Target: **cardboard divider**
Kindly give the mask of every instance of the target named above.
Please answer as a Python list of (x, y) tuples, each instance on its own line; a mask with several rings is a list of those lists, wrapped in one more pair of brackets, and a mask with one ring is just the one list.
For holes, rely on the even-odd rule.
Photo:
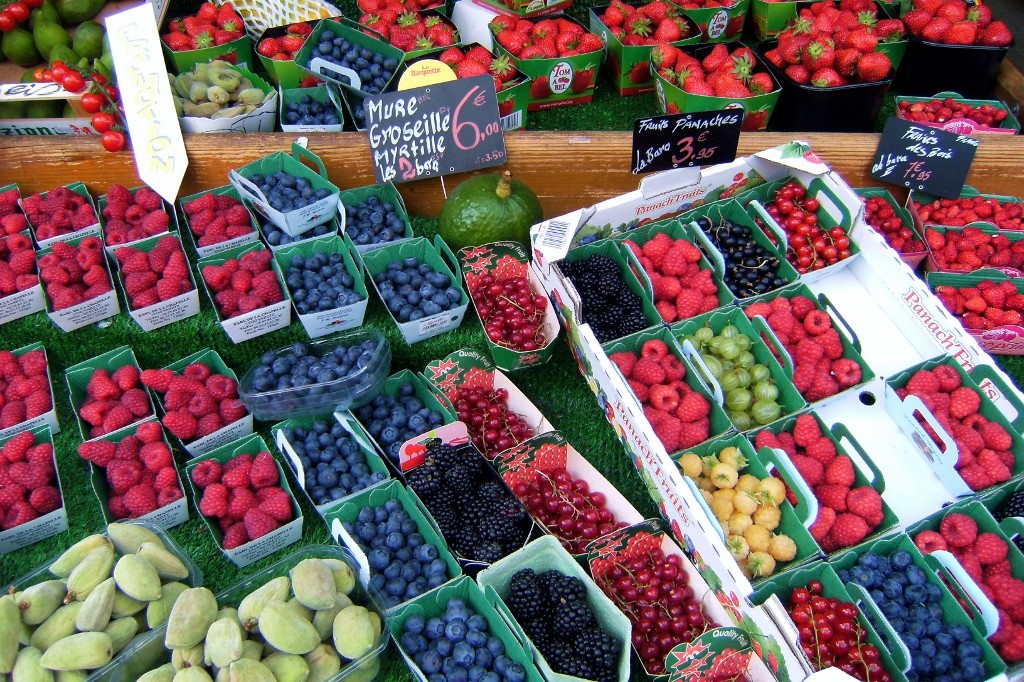
[[(178, 200), (179, 211), (174, 214), (179, 226), (179, 232), (188, 234), (199, 259), (204, 259), (217, 254), (258, 240), (259, 234), (256, 230), (256, 224), (251, 210), (234, 186), (230, 184), (196, 193)], [(252, 232), (214, 244), (200, 245), (201, 236), (194, 232), (191, 226), (189, 216), (185, 213), (184, 206), (208, 193), (217, 196), (228, 196), (240, 201), (249, 213)], [(183, 225), (185, 229), (180, 229)]]
[[(39, 515), (33, 520), (0, 532), (0, 552), (7, 554), (41, 541), (68, 530), (68, 516), (64, 496), (64, 489), (60, 480), (60, 469), (55, 452), (52, 461), (54, 469), (54, 480), (52, 484), (60, 492), (61, 502), (59, 508), (45, 514)], [(35, 437), (34, 445), (47, 443), (53, 446), (52, 434), (46, 423), (27, 430)], [(10, 440), (21, 431), (0, 438), (0, 450)]]
[(921, 251), (900, 253), (900, 257), (910, 268), (916, 268), (927, 255), (927, 245), (921, 233), (918, 229), (910, 212), (906, 207), (899, 204), (888, 189), (880, 187), (872, 187), (870, 188), (857, 188), (856, 193), (866, 200), (873, 197), (881, 199), (891, 206), (896, 216), (913, 234), (914, 238), (919, 240), (925, 245), (925, 249)]
[(402, 219), (404, 226), (404, 232), (400, 235), (393, 235), (393, 239), (379, 243), (362, 243), (354, 238), (352, 242), (360, 257), (365, 253), (399, 241), (410, 239), (414, 236), (410, 217), (404, 203), (404, 199), (393, 183), (388, 182), (382, 185), (372, 185), (343, 190), (339, 196), (338, 219), (341, 233), (350, 237), (348, 221), (348, 208), (357, 206), (366, 202), (369, 197), (375, 197), (383, 203), (391, 203), (395, 211)]
[[(80, 181), (75, 181), (63, 186), (84, 198), (93, 211), (97, 218), (96, 222), (92, 225), (84, 227), (66, 234), (43, 239), (38, 238), (37, 233), (38, 226), (33, 224), (28, 214), (23, 207), (24, 198), (18, 200), (18, 204), (26, 218), (32, 231), (33, 238), (40, 249), (48, 247), (59, 241), (68, 241), (91, 235), (102, 237), (100, 226), (99, 214), (96, 208), (96, 204), (87, 187)], [(50, 191), (39, 193), (44, 200), (49, 195)]]
[[(102, 294), (62, 310), (55, 310), (50, 296), (46, 294), (45, 286), (43, 289), (46, 311), (52, 322), (64, 332), (68, 333), (114, 316), (120, 313), (117, 293), (111, 280), (111, 290)], [(52, 252), (52, 246), (36, 251), (37, 271), (40, 259)], [(94, 235), (87, 235), (66, 241), (77, 249), (82, 240)], [(107, 271), (107, 276), (111, 277), (109, 262), (104, 261), (103, 266)]]
[[(198, 314), (200, 306), (198, 288), (193, 274), (189, 265), (189, 281), (192, 287), (189, 291), (142, 308), (132, 308), (125, 284), (125, 274), (121, 268), (121, 264), (115, 256), (112, 260), (117, 264), (117, 283), (130, 316), (144, 332), (149, 332)], [(155, 248), (160, 241), (169, 236), (178, 242), (183, 257), (185, 257), (185, 251), (178, 234), (170, 233), (152, 237), (135, 242), (131, 247), (147, 254)]]
[[(67, 368), (65, 372), (65, 378), (68, 388), (72, 408), (75, 413), (78, 426), (83, 441), (93, 440), (89, 425), (83, 421), (79, 414), (87, 396), (86, 389), (94, 371), (100, 369), (105, 369), (112, 375), (119, 368), (126, 365), (132, 365), (141, 372), (141, 368), (131, 347), (127, 346), (121, 346)], [(134, 426), (155, 414), (152, 399), (146, 394), (149, 401), (150, 411), (147, 415), (136, 418), (124, 428)]]
[(10, 427), (0, 430), (0, 439), (6, 439), (22, 431), (34, 429), (44, 425), (48, 427), (52, 435), (59, 433), (61, 429), (55, 407), (55, 394), (53, 388), (53, 375), (46, 350), (41, 342), (35, 342), (11, 351), (16, 358), (35, 350), (42, 351), (46, 360), (47, 384), (51, 399), (51, 408), (45, 413), (23, 421)]

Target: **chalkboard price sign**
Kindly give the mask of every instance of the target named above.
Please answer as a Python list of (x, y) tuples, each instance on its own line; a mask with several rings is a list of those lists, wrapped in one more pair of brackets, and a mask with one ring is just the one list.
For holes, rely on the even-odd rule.
[(947, 198), (959, 197), (965, 183), (979, 143), (978, 139), (970, 136), (947, 132), (894, 117), (887, 120), (871, 169), (871, 176), (882, 181)]
[(636, 174), (683, 167), (700, 166), (731, 162), (735, 159), (743, 116), (743, 109), (726, 109), (704, 112), (698, 112), (641, 118), (635, 120), (633, 134), (632, 173)]
[(407, 182), (505, 163), (505, 149), (493, 79), (488, 74), (366, 98), (364, 105), (373, 165), (378, 182)]

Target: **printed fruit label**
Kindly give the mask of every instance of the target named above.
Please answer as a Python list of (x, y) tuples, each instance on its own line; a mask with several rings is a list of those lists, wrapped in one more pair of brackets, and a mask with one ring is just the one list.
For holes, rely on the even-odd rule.
[(551, 91), (555, 94), (563, 94), (570, 88), (573, 78), (573, 68), (567, 61), (560, 61), (552, 69), (549, 78), (549, 84)]
[(723, 9), (716, 13), (709, 22), (707, 28), (708, 37), (713, 40), (718, 38), (725, 33), (728, 26), (729, 18), (728, 12)]

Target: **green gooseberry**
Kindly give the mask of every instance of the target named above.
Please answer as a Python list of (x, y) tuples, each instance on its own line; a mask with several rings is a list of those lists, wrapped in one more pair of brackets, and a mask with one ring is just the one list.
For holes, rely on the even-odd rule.
[(717, 354), (724, 359), (733, 360), (739, 357), (743, 351), (740, 348), (732, 339), (728, 339), (719, 345)]
[(732, 411), (744, 411), (748, 409), (752, 402), (752, 396), (750, 391), (745, 388), (739, 387), (727, 392), (725, 397), (726, 407)]
[(718, 377), (721, 388), (724, 392), (729, 393), (737, 389), (741, 388), (739, 384), (739, 379), (734, 372), (725, 372), (724, 376)]
[(777, 419), (781, 414), (781, 407), (775, 401), (757, 400), (751, 407), (751, 415), (756, 422), (761, 425), (766, 425)]
[(772, 381), (762, 381), (754, 384), (753, 393), (755, 400), (760, 401), (768, 401), (773, 402), (777, 400), (779, 393), (778, 387)]
[(758, 363), (746, 368), (751, 375), (752, 381), (755, 384), (768, 380), (770, 377), (770, 371), (766, 365)]
[(693, 336), (697, 339), (700, 344), (706, 344), (710, 342), (714, 336), (714, 332), (708, 327), (702, 327), (695, 332)]
[(728, 415), (733, 424), (738, 430), (743, 431), (750, 429), (753, 425), (753, 422), (748, 412), (744, 411), (729, 411)]
[(726, 338), (731, 338), (740, 335), (740, 331), (735, 325), (729, 324), (724, 327), (720, 330), (719, 335)]
[(752, 345), (751, 339), (747, 335), (739, 334), (732, 338), (739, 346), (743, 352), (749, 350)]
[(750, 373), (745, 369), (741, 367), (735, 367), (730, 373), (736, 375), (739, 386), (745, 388), (751, 385), (751, 380)]
[(748, 351), (743, 351), (737, 359), (737, 365), (744, 368), (748, 368), (756, 364), (756, 359), (754, 355)]

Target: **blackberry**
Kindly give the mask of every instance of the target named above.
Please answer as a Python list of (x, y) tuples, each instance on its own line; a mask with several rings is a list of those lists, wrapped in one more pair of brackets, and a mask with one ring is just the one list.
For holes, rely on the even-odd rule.
[(582, 300), (582, 321), (590, 325), (599, 341), (603, 343), (647, 328), (650, 324), (643, 315), (641, 298), (628, 288), (618, 264), (608, 257), (596, 254), (584, 259), (570, 263), (562, 261), (562, 270), (572, 282)]
[[(510, 585), (510, 590), (506, 601), (515, 618), (521, 623), (537, 623), (537, 619), (543, 617), (546, 607), (547, 596), (537, 582), (533, 570), (525, 569), (513, 576)], [(541, 619), (540, 622), (544, 625), (539, 630), (548, 631), (547, 620)]]
[(481, 486), (478, 492), (484, 499), (494, 500), (501, 499), (505, 494), (504, 488), (498, 482), (492, 481)]
[(596, 679), (593, 668), (587, 660), (581, 657), (574, 656), (567, 659), (562, 663), (560, 672), (584, 679), (588, 679), (592, 680)]
[(458, 490), (460, 489), (464, 490), (469, 489), (473, 482), (473, 476), (462, 464), (455, 464), (444, 471), (445, 481), (450, 488)]
[(617, 661), (621, 652), (621, 645), (613, 638), (602, 630), (596, 629), (588, 629), (580, 633), (574, 638), (573, 645), (576, 653), (581, 657), (589, 657), (593, 662), (595, 667), (599, 670), (614, 670), (617, 666)]
[(428, 499), (437, 495), (442, 492), (443, 481), (437, 472), (426, 468), (418, 467), (407, 474), (407, 480), (416, 493), (422, 497)]
[(1012, 493), (995, 511), (994, 514), (996, 520), (1001, 521), (1008, 517), (1024, 517), (1024, 491)]
[(577, 601), (585, 603), (587, 594), (585, 585), (577, 577), (573, 576), (564, 575), (555, 571), (548, 571), (556, 575), (548, 583), (548, 591), (551, 602), (556, 603)]
[(474, 558), (487, 563), (494, 563), (511, 552), (497, 543), (488, 541), (477, 544), (473, 552)]
[(584, 601), (568, 601), (560, 603), (555, 607), (552, 628), (563, 636), (574, 635), (594, 624), (594, 617), (588, 604)]

